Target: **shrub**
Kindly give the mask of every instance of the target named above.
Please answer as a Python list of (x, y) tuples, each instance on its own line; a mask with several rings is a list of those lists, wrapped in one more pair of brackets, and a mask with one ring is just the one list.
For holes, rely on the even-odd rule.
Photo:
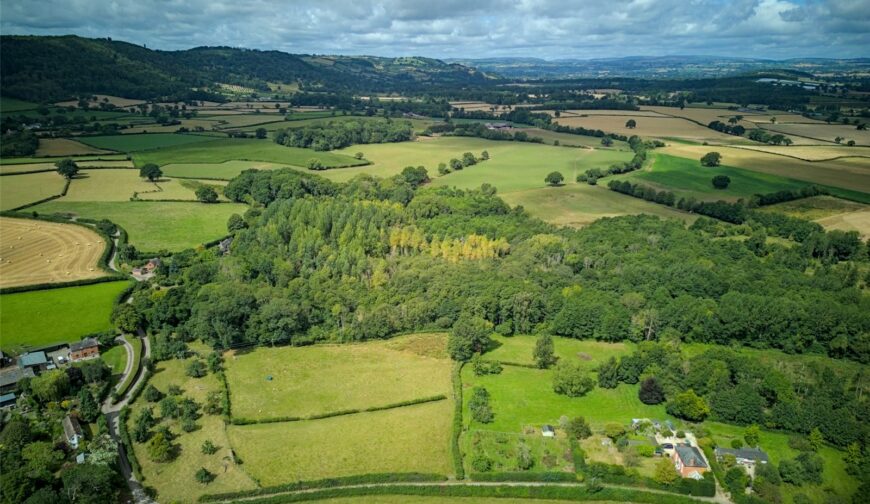
[(218, 447), (210, 440), (203, 441), (201, 448), (201, 453), (208, 455), (212, 455), (218, 451)]
[(478, 472), (487, 472), (491, 470), (492, 465), (492, 461), (484, 455), (476, 455), (472, 460), (471, 465), (474, 470)]
[(655, 447), (651, 445), (639, 445), (635, 447), (637, 454), (643, 457), (652, 457), (655, 453)]
[(481, 423), (490, 423), (493, 419), (493, 413), (489, 404), (489, 395), (486, 389), (482, 387), (475, 387), (473, 390), (472, 395), (469, 401), (469, 409), (471, 412), (473, 419)]
[(638, 393), (640, 401), (645, 404), (652, 405), (659, 404), (665, 400), (664, 392), (656, 377), (649, 377), (642, 382)]
[(145, 389), (143, 395), (146, 401), (153, 403), (162, 400), (163, 394), (156, 388), (152, 384), (148, 384)]
[(574, 439), (585, 439), (592, 435), (591, 428), (583, 416), (572, 418), (568, 423), (566, 429), (567, 433)]
[(731, 447), (735, 449), (739, 449), (743, 447), (744, 444), (742, 440), (738, 438), (736, 438), (731, 441)]
[(717, 189), (725, 189), (729, 186), (731, 181), (730, 177), (723, 175), (715, 175), (711, 180), (713, 187)]
[(691, 389), (676, 395), (668, 404), (666, 409), (669, 414), (692, 421), (702, 421), (710, 412), (709, 407), (704, 400)]
[(212, 473), (206, 469), (201, 467), (196, 473), (195, 477), (198, 482), (204, 484), (208, 484), (214, 480), (216, 476)]
[(608, 437), (615, 440), (625, 435), (626, 430), (622, 424), (617, 423), (609, 423), (605, 425), (604, 434)]
[(206, 365), (202, 361), (198, 359), (193, 359), (187, 366), (186, 370), (186, 374), (191, 377), (198, 378), (204, 377), (207, 373)]
[(545, 369), (555, 364), (556, 360), (553, 341), (551, 336), (548, 334), (541, 334), (537, 340), (533, 352), (533, 356), (536, 366), (540, 369)]
[(530, 448), (524, 443), (521, 441), (517, 448), (517, 468), (522, 471), (526, 471), (532, 468), (534, 464), (534, 460), (532, 456)]
[(562, 361), (555, 367), (555, 371), (553, 375), (553, 389), (556, 393), (566, 395), (572, 397), (580, 397), (585, 395), (595, 387), (596, 381), (591, 377), (588, 374), (579, 362)]

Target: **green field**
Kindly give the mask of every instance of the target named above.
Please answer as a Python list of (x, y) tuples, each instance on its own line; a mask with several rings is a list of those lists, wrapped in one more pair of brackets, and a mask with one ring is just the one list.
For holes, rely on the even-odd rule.
[(43, 172), (18, 175), (9, 175), (0, 177), (0, 210), (8, 210), (41, 200), (51, 196), (58, 195), (62, 192), (65, 182), (63, 177), (54, 172)]
[(111, 329), (110, 316), (115, 298), (131, 284), (126, 281), (118, 281), (83, 286), (69, 287), (0, 295), (0, 333), (2, 337), (0, 344), (4, 351), (19, 350), (23, 347), (39, 347), (56, 343), (78, 341), (82, 336)]
[[(559, 500), (523, 498), (489, 497), (457, 497), (435, 496), (389, 495), (369, 495), (362, 497), (349, 497), (320, 500), (316, 501), (321, 504), (455, 504), (564, 504), (566, 500)], [(586, 501), (592, 504), (633, 504), (627, 501), (617, 501), (598, 500), (594, 501)]]
[(227, 180), (234, 178), (243, 171), (252, 168), (260, 170), (269, 170), (283, 168), (292, 168), (292, 165), (255, 161), (228, 161), (220, 163), (174, 163), (163, 166), (162, 169), (166, 176), (174, 177), (193, 178), (202, 177)]
[(103, 361), (111, 370), (112, 375), (121, 375), (125, 370), (127, 359), (127, 352), (123, 344), (118, 344), (105, 351), (101, 352), (100, 357)]
[[(22, 164), (54, 162), (53, 158), (37, 157), (7, 157), (3, 158), (0, 158), (0, 166), (12, 164)], [(126, 156), (122, 154), (101, 154), (99, 155), (71, 156), (65, 156), (62, 158), (68, 158), (77, 162), (84, 161), (89, 161), (104, 160), (108, 161), (115, 160), (119, 161), (126, 160)]]
[(42, 214), (61, 213), (73, 213), (81, 217), (96, 219), (107, 219), (121, 225), (128, 233), (129, 242), (141, 251), (152, 252), (163, 250), (177, 251), (198, 246), (226, 235), (226, 221), (234, 213), (243, 214), (247, 207), (241, 204), (205, 204), (194, 202), (67, 202), (57, 200), (34, 207), (33, 210)]
[(8, 97), (0, 97), (0, 113), (18, 112), (28, 110), (33, 110), (38, 108), (38, 104), (17, 99)]
[(259, 419), (273, 417), (302, 417), (341, 410), (383, 406), (442, 394), (449, 395), (451, 362), (445, 358), (433, 358), (415, 352), (415, 347), (405, 348), (404, 342), (426, 338), (425, 348), (446, 348), (446, 336), (433, 334), (401, 337), (388, 342), (382, 341), (351, 345), (321, 345), (302, 347), (261, 348), (227, 358), (226, 372), (232, 399), (234, 417)]
[[(560, 337), (553, 337), (556, 356), (563, 359), (572, 359), (579, 358), (582, 362), (587, 363), (590, 370), (596, 367), (611, 357), (619, 357), (632, 353), (636, 346), (630, 342), (609, 343), (590, 340), (582, 340)], [(490, 337), (493, 341), (492, 348), (485, 355), (486, 360), (493, 360), (530, 365), (534, 364), (533, 351), (538, 336), (520, 335), (506, 337), (497, 334)]]
[(206, 142), (215, 141), (216, 137), (188, 134), (156, 133), (154, 134), (139, 134), (81, 137), (77, 138), (81, 142), (99, 148), (123, 152), (131, 152), (156, 149), (162, 149), (175, 146)]
[[(178, 457), (168, 463), (158, 463), (151, 461), (143, 444), (134, 443), (134, 450), (145, 477), (145, 484), (158, 490), (159, 502), (175, 502), (194, 503), (201, 494), (253, 489), (257, 486), (246, 473), (244, 467), (230, 462), (231, 445), (227, 437), (223, 421), (220, 415), (203, 415), (195, 422), (200, 428), (188, 434), (180, 428), (178, 419), (161, 422), (169, 427), (178, 436), (173, 443), (178, 449)], [(188, 377), (184, 371), (188, 361), (175, 359), (158, 363), (149, 383), (165, 394), (171, 384), (180, 386), (185, 397), (190, 397), (200, 404), (204, 403), (209, 392), (220, 390), (219, 382), (215, 375), (211, 374), (199, 379)], [(139, 413), (143, 408), (156, 405), (148, 403), (140, 396), (132, 406), (127, 428), (132, 431)], [(218, 476), (208, 486), (197, 483), (194, 476), (201, 466)], [(204, 440), (209, 440), (220, 449), (214, 455), (207, 455), (200, 452)], [(154, 407), (155, 418), (160, 418), (160, 408)]]
[[(314, 158), (319, 159), (325, 166), (340, 166), (357, 165), (365, 163), (352, 157), (353, 152), (348, 156), (327, 152), (318, 152), (308, 149), (285, 147), (266, 140), (240, 139), (221, 139), (221, 140), (185, 146), (179, 146), (134, 154), (134, 160), (137, 167), (150, 162), (161, 166), (172, 163), (202, 163), (211, 164), (234, 160), (251, 161), (258, 161), (299, 166), (305, 166), (308, 160)], [(205, 172), (194, 175), (198, 177), (209, 177)]]
[(161, 179), (156, 184), (139, 177), (138, 170), (132, 169), (100, 169), (82, 171), (71, 183), (66, 196), (55, 201), (57, 203), (80, 202), (123, 202), (128, 201), (136, 194), (140, 195), (141, 199), (169, 199), (196, 200), (194, 191), (183, 186), (179, 180)]
[(354, 414), (317, 420), (227, 427), (227, 434), (235, 451), (244, 462), (244, 469), (264, 486), (307, 480), (372, 473), (405, 472), (437, 473), (446, 475), (452, 472), (449, 454), (449, 441), (453, 408), (451, 400), (434, 402), (375, 412)]
[[(808, 183), (774, 175), (726, 166), (710, 167), (702, 166), (698, 160), (684, 158), (662, 154), (654, 154), (652, 165), (647, 169), (635, 172), (619, 177), (673, 191), (682, 196), (692, 196), (698, 199), (707, 200), (715, 199), (734, 200), (755, 195), (805, 187)], [(714, 175), (727, 175), (731, 180), (730, 186), (723, 190), (715, 189), (710, 181)]]
[(538, 425), (526, 434), (518, 433), (495, 432), (483, 430), (470, 430), (462, 434), (461, 444), (467, 472), (476, 472), (470, 462), (478, 457), (485, 457), (492, 462), (491, 472), (510, 472), (519, 471), (517, 463), (517, 453), (521, 444), (528, 447), (534, 464), (527, 472), (575, 472), (572, 453), (568, 439), (561, 432), (557, 438), (543, 438)]

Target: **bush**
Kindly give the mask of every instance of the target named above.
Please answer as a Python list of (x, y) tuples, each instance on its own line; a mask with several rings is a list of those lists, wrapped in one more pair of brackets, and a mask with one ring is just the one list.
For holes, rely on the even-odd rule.
[(743, 441), (738, 438), (736, 438), (731, 441), (731, 447), (735, 449), (739, 449), (743, 447), (744, 445)]
[(717, 189), (725, 189), (729, 186), (731, 181), (729, 176), (724, 175), (715, 175), (711, 180), (713, 187)]
[(665, 400), (665, 395), (663, 389), (655, 377), (649, 377), (642, 382), (638, 393), (640, 401), (645, 404), (652, 405), (659, 404)]
[(553, 376), (553, 389), (556, 393), (566, 395), (572, 397), (580, 397), (585, 395), (595, 387), (596, 381), (589, 375), (580, 362), (561, 361), (555, 368)]
[(145, 389), (143, 396), (146, 401), (153, 403), (160, 401), (164, 395), (160, 391), (153, 386), (154, 385), (148, 384)]
[(635, 447), (637, 454), (643, 457), (648, 457), (646, 458), (652, 457), (655, 453), (655, 447), (651, 445), (639, 445)]
[(489, 404), (489, 395), (486, 389), (482, 387), (475, 387), (472, 392), (472, 395), (469, 401), (469, 407), (473, 420), (482, 423), (490, 423), (493, 419), (493, 413)]
[(206, 365), (202, 361), (198, 359), (193, 359), (187, 366), (186, 370), (186, 374), (191, 377), (198, 378), (204, 377), (207, 373)]
[(488, 458), (482, 455), (476, 455), (472, 460), (471, 465), (474, 470), (481, 473), (490, 471), (492, 466), (492, 461)]
[(576, 417), (570, 420), (567, 425), (566, 430), (569, 436), (574, 439), (585, 439), (592, 435), (591, 429), (584, 417), (580, 416), (581, 417)]

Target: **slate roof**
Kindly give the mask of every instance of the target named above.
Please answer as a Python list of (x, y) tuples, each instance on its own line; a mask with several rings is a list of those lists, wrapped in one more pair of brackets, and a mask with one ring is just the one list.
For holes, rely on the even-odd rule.
[(67, 415), (62, 422), (64, 433), (67, 439), (69, 439), (76, 435), (80, 437), (82, 436), (82, 430), (80, 425), (78, 421), (73, 417)]
[(35, 375), (32, 368), (23, 368), (11, 367), (13, 368), (6, 369), (0, 372), (0, 387), (4, 387), (17, 384), (22, 378), (33, 378)]
[(707, 465), (698, 448), (690, 446), (680, 445), (675, 447), (676, 453), (685, 466), (690, 467), (706, 468)]
[(47, 364), (48, 360), (46, 355), (44, 351), (37, 352), (31, 352), (23, 355), (19, 357), (19, 366), (23, 367), (36, 366), (40, 365)]
[(98, 346), (99, 342), (94, 338), (86, 338), (78, 342), (72, 343), (70, 346), (70, 352), (79, 351), (88, 348)]
[(765, 452), (757, 448), (744, 448), (740, 449), (716, 448), (715, 453), (717, 457), (728, 454), (733, 455), (738, 459), (757, 460), (762, 463), (766, 463), (769, 461), (768, 456)]

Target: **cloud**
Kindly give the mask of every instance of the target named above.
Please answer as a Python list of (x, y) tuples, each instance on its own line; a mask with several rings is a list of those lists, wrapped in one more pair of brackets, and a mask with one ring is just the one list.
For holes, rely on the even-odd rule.
[(700, 54), (781, 58), (807, 56), (865, 57), (870, 43), (870, 0), (612, 0), (608, 2), (580, 2), (565, 0), (297, 0), (289, 3), (275, 0), (41, 0), (3, 0), (0, 30), (4, 34), (75, 34), (92, 37), (110, 37), (161, 49), (181, 49), (203, 45), (219, 45), (309, 53), (412, 55), (439, 57), (526, 56), (544, 58), (583, 58), (646, 55)]

